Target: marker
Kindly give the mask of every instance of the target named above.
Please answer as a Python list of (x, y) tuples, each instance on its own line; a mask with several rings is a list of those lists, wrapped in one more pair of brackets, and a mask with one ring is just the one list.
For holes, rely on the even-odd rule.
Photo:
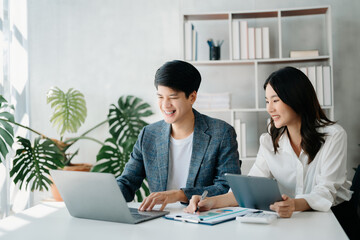
[[(202, 193), (200, 201), (204, 200), (206, 197), (208, 193), (208, 191), (206, 190)], [(194, 213), (198, 212), (199, 208), (199, 206), (197, 206), (197, 208)]]

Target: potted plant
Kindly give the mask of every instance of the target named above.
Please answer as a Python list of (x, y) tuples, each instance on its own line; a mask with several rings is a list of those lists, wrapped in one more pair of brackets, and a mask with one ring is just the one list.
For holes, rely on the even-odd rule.
[[(120, 175), (124, 169), (125, 165), (128, 161), (133, 148), (140, 132), (147, 124), (142, 118), (147, 117), (153, 114), (149, 104), (142, 102), (142, 100), (136, 97), (130, 96), (123, 96), (119, 98), (117, 106), (113, 103), (110, 107), (108, 117), (110, 138), (106, 139), (104, 144), (97, 155), (96, 161), (97, 161), (96, 165), (92, 168), (92, 171), (101, 172), (106, 172), (114, 174), (116, 177)], [(136, 200), (140, 203), (143, 199), (143, 197), (150, 194), (146, 180), (142, 183), (141, 190), (136, 192)]]
[[(71, 161), (78, 153), (79, 149), (73, 153), (69, 153), (68, 149), (80, 139), (86, 139), (98, 142), (102, 147), (97, 157), (99, 163), (94, 167), (93, 171), (110, 172), (116, 175), (121, 174), (123, 167), (128, 160), (137, 136), (141, 130), (147, 123), (140, 118), (152, 115), (149, 104), (145, 103), (140, 99), (132, 96), (120, 97), (118, 101), (118, 106), (111, 105), (108, 117), (104, 120), (78, 137), (68, 139), (64, 139), (65, 132), (76, 133), (81, 125), (85, 120), (87, 114), (86, 103), (83, 94), (76, 90), (70, 89), (65, 93), (55, 86), (49, 90), (47, 96), (47, 101), (54, 110), (50, 120), (57, 129), (60, 135), (60, 139), (53, 139), (31, 128), (22, 125), (16, 122), (12, 113), (13, 107), (9, 105), (5, 99), (0, 95), (0, 163), (7, 155), (14, 142), (14, 135), (13, 126), (15, 125), (29, 130), (38, 135), (34, 140), (32, 145), (29, 139), (17, 136), (17, 140), (20, 146), (16, 151), (13, 161), (13, 167), (10, 172), (10, 176), (14, 176), (13, 182), (20, 183), (20, 189), (25, 183), (25, 188), (30, 187), (31, 191), (38, 190), (47, 190), (52, 183), (49, 174), (49, 169), (62, 169), (72, 165)], [(109, 131), (112, 137), (108, 139), (103, 143), (93, 138), (87, 136), (88, 133), (109, 121)], [(143, 193), (148, 194), (148, 189), (144, 183)], [(89, 171), (91, 166), (85, 166)], [(142, 200), (141, 193), (138, 199)], [(109, 149), (115, 150), (109, 153)]]

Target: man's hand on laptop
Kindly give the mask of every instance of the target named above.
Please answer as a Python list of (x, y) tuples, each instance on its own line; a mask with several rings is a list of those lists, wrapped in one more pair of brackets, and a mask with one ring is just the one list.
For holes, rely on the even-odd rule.
[(188, 202), (188, 200), (186, 196), (182, 190), (168, 190), (170, 191), (156, 192), (152, 193), (147, 197), (144, 200), (141, 204), (139, 208), (140, 211), (151, 211), (154, 207), (154, 206), (158, 204), (162, 204), (160, 211), (163, 211), (165, 207), (168, 203), (173, 203), (179, 201), (184, 202)]

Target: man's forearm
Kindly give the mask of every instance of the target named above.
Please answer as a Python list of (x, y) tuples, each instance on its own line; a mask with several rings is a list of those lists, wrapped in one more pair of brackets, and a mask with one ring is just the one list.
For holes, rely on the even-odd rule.
[(189, 202), (189, 201), (185, 194), (183, 190), (178, 190), (176, 193), (177, 202), (178, 201), (186, 203)]

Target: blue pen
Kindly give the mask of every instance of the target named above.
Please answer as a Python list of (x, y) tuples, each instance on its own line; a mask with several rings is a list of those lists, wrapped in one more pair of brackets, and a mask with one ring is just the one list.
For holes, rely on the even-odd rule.
[(207, 42), (210, 48), (213, 46), (213, 40), (212, 39), (208, 39)]

